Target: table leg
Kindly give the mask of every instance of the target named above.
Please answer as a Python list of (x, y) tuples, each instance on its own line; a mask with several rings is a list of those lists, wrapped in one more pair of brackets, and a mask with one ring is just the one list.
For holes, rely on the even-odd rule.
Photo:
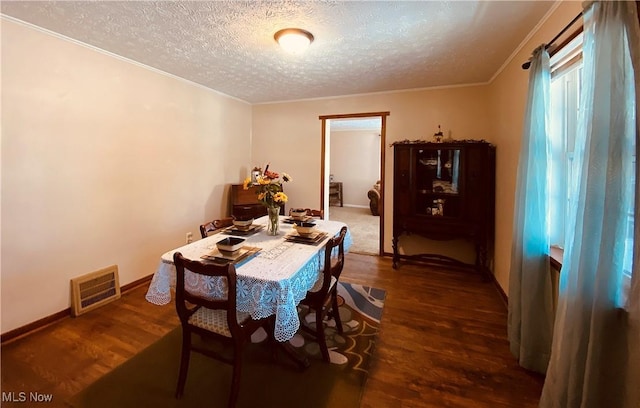
[(289, 358), (291, 361), (297, 365), (299, 369), (304, 370), (310, 366), (310, 362), (307, 356), (300, 352), (288, 342), (281, 342), (276, 340), (274, 336), (275, 324), (275, 316), (271, 316), (268, 320), (269, 320), (269, 332), (270, 340), (280, 349), (284, 352), (285, 356)]

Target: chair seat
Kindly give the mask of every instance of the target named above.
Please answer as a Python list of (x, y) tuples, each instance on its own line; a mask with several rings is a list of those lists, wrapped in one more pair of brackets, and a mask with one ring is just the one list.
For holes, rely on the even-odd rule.
[[(227, 337), (232, 337), (227, 322), (227, 310), (214, 310), (203, 307), (201, 307), (189, 318), (188, 322), (192, 325)], [(240, 325), (250, 318), (250, 314), (243, 312), (237, 312), (237, 320)]]
[[(322, 287), (324, 279), (324, 275), (321, 275), (319, 279), (315, 282), (314, 286), (308, 291), (310, 292), (319, 292)], [(329, 292), (332, 288), (336, 284), (337, 280), (334, 276), (331, 276), (331, 283), (330, 281)]]

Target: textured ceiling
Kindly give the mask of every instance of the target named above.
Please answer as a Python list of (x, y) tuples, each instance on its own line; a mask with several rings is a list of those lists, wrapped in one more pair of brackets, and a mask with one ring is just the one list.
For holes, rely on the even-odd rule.
[[(430, 87), (485, 83), (490, 80), (552, 6), (554, 2), (540, 1), (361, 1), (354, 2), (334, 1), (72, 1), (3, 1), (0, 5), (3, 14), (38, 26), (155, 68), (251, 103), (259, 103)], [(313, 33), (316, 39), (303, 55), (292, 55), (280, 50), (272, 37), (275, 32), (284, 27), (301, 27)]]

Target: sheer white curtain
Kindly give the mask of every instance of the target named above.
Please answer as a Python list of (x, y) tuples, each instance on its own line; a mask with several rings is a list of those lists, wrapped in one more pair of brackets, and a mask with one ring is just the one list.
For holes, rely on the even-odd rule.
[(574, 199), (570, 204), (569, 224), (567, 229), (557, 314), (555, 324), (551, 357), (540, 403), (541, 407), (573, 408), (602, 407), (618, 407), (639, 408), (638, 391), (639, 386), (637, 349), (640, 345), (636, 329), (638, 310), (637, 264), (630, 273), (634, 274), (629, 306), (623, 310), (625, 279), (624, 260), (630, 215), (633, 211), (635, 188), (631, 181), (636, 170), (633, 161), (637, 129), (636, 117), (637, 97), (631, 51), (637, 63), (638, 20), (636, 2), (588, 2), (584, 6), (583, 84), (582, 113), (576, 143), (575, 160), (578, 160), (579, 176), (574, 179)]
[[(633, 268), (630, 287), (627, 299), (627, 309), (629, 321), (627, 340), (628, 359), (629, 363), (627, 367), (627, 384), (640, 384), (640, 378), (640, 209), (640, 189), (639, 185), (640, 171), (637, 163), (640, 151), (640, 2), (636, 0), (636, 15), (634, 20), (633, 10), (630, 10), (627, 19), (630, 54), (634, 71), (635, 89), (635, 115), (636, 120), (635, 151), (635, 194)], [(627, 407), (640, 407), (640, 386), (628, 386), (626, 390), (625, 401)]]
[(508, 317), (508, 335), (511, 351), (518, 359), (522, 367), (541, 373), (546, 371), (550, 354), (553, 325), (553, 305), (549, 258), (550, 241), (548, 228), (549, 224), (547, 172), (550, 152), (548, 139), (550, 103), (550, 67), (549, 56), (544, 45), (534, 51), (531, 62), (528, 97), (517, 178), (509, 288)]

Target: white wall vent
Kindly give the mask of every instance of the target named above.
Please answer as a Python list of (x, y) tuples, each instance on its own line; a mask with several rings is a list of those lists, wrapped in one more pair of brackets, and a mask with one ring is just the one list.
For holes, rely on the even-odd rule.
[(112, 301), (121, 298), (117, 265), (113, 265), (97, 271), (71, 279), (72, 308), (72, 315), (75, 317)]

